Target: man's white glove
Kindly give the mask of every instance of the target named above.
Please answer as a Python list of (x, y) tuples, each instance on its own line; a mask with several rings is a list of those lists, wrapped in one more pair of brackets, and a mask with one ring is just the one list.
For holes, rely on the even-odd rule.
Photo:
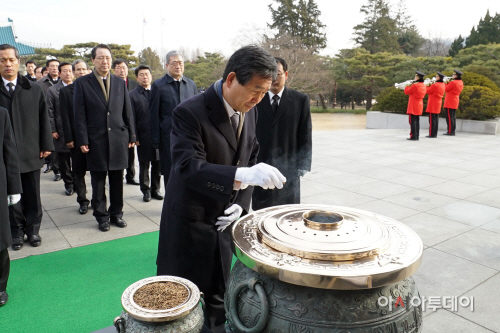
[(309, 171), (305, 170), (298, 170), (298, 174), (300, 178), (301, 177), (305, 176), (305, 174)]
[(286, 182), (286, 179), (281, 173), (278, 169), (270, 165), (264, 163), (260, 163), (251, 167), (241, 167), (236, 170), (235, 179), (236, 181), (240, 181), (243, 185), (248, 185), (259, 186), (265, 189), (283, 188), (283, 183)]
[(233, 204), (228, 208), (224, 211), (225, 216), (221, 216), (217, 218), (218, 221), (214, 225), (218, 226), (217, 231), (223, 232), (229, 225), (238, 219), (241, 215), (243, 211), (242, 207), (237, 204)]
[(12, 195), (8, 195), (8, 206), (10, 206), (16, 204), (20, 201), (21, 197), (21, 195), (19, 194), (14, 194)]

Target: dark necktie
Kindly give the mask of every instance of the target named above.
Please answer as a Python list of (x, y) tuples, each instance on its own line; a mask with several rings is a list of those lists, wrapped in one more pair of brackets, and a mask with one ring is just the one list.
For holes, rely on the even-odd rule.
[(230, 118), (233, 129), (234, 130), (236, 139), (238, 139), (238, 131), (239, 119), (239, 115), (238, 113), (234, 113)]
[(150, 89), (145, 89), (145, 94), (148, 100), (149, 100), (150, 96), (150, 91), (151, 93)]
[(105, 90), (107, 90), (106, 83), (107, 79), (105, 78), (102, 79), (104, 86)]
[(272, 104), (272, 108), (274, 112), (275, 114), (277, 110), (279, 104), (278, 104), (280, 97), (278, 95), (274, 95), (272, 98), (273, 100)]
[(10, 81), (7, 85), (9, 88), (8, 93), (9, 91), (10, 96), (12, 97), (14, 93), (14, 88), (13, 90), (14, 84), (11, 82)]

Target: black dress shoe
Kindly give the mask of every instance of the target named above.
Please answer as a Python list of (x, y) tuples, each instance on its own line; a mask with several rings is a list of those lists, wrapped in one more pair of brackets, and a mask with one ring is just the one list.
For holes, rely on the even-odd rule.
[(99, 223), (98, 229), (99, 227), (99, 230), (105, 232), (110, 230), (110, 223), (106, 221), (107, 222)]
[(36, 247), (40, 246), (41, 244), (42, 239), (41, 238), (37, 233), (36, 235), (32, 235), (28, 237), (28, 241), (29, 240), (31, 246)]
[(127, 178), (126, 182), (127, 184), (134, 185), (139, 185), (141, 184), (134, 179), (128, 180)]
[(112, 222), (110, 223), (116, 224), (117, 227), (122, 228), (126, 227), (127, 225), (127, 224), (122, 218), (112, 217), (111, 217), (110, 221)]
[(8, 300), (8, 293), (7, 295), (6, 291), (2, 291), (4, 292), (0, 292), (0, 306), (2, 306), (6, 304)]
[(72, 188), (67, 188), (65, 192), (67, 196), (70, 196), (74, 194), (74, 189)]
[(49, 173), (52, 169), (53, 168), (49, 165), (47, 165), (46, 170), (45, 168), (44, 173)]
[(437, 136), (425, 136), (428, 138), (437, 138)]
[(163, 200), (164, 198), (160, 193), (159, 191), (154, 191), (153, 193), (152, 191), (151, 197), (156, 199), (159, 200)]
[(144, 194), (143, 199), (144, 202), (150, 202), (151, 200), (151, 193), (148, 191), (147, 190)]
[(20, 250), (23, 246), (24, 239), (23, 239), (24, 237), (20, 238), (13, 238), (12, 241), (12, 249), (16, 251)]
[(455, 133), (443, 133), (443, 135), (454, 136), (455, 136)]
[(79, 213), (82, 214), (82, 215), (87, 213), (88, 212), (88, 208), (89, 204), (87, 203), (82, 203), (81, 205), (80, 203)]
[(53, 181), (54, 180), (55, 181), (59, 181), (63, 178), (61, 178), (61, 174), (57, 173), (59, 174), (55, 174), (54, 177)]
[(416, 141), (418, 141), (418, 138), (407, 138), (407, 140)]

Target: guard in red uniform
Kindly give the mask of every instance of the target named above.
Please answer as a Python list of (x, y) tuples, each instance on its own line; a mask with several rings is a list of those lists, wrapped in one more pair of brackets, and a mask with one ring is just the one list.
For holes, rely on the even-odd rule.
[(453, 74), (453, 79), (445, 85), (445, 92), (446, 92), (444, 104), (444, 108), (446, 112), (447, 132), (443, 135), (448, 135), (455, 136), (456, 120), (456, 111), (459, 105), (459, 98), (460, 94), (463, 89), (463, 82), (461, 78), (463, 74), (460, 70), (455, 70)]
[(441, 111), (442, 101), (445, 89), (445, 86), (443, 82), (444, 74), (437, 72), (436, 78), (436, 82), (427, 87), (426, 91), (428, 95), (428, 99), (426, 112), (429, 113), (429, 133), (428, 138), (436, 138), (437, 136), (439, 119), (439, 115)]
[(411, 127), (410, 138), (407, 140), (419, 140), (419, 118), (423, 111), (423, 99), (426, 93), (426, 87), (424, 83), (424, 78), (425, 74), (419, 71), (416, 71), (415, 79), (415, 83), (411, 85), (406, 87), (404, 91), (409, 97), (407, 112), (409, 115), (409, 122)]

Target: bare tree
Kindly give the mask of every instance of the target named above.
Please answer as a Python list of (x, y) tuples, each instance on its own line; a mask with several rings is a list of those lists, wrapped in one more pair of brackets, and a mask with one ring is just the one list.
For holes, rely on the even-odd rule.
[(293, 37), (287, 34), (284, 34), (273, 38), (265, 37), (260, 46), (266, 49), (274, 56), (283, 58), (288, 63), (288, 67), (289, 74), (287, 82), (287, 86), (292, 89), (308, 94), (318, 94), (324, 109), (326, 109), (325, 95), (328, 95), (333, 88), (333, 83), (334, 79), (332, 70), (330, 68), (328, 59), (314, 54), (314, 49), (305, 47), (298, 37)]
[(422, 47), (420, 48), (419, 53), (420, 56), (432, 57), (435, 56), (440, 56), (444, 57), (448, 55), (449, 50), (451, 46), (451, 41), (442, 37), (441, 35), (435, 36), (431, 36), (429, 33), (429, 37), (425, 41)]

